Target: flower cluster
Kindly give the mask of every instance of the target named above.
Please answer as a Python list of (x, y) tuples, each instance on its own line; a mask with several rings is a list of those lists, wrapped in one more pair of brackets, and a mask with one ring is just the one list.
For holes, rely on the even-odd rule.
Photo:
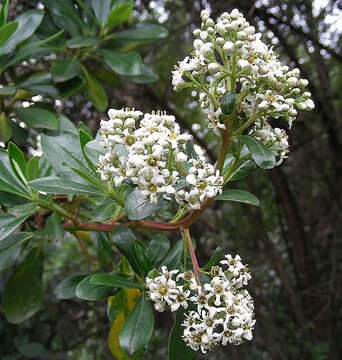
[(254, 306), (253, 301), (247, 290), (243, 288), (251, 277), (247, 267), (242, 264), (239, 255), (234, 258), (227, 254), (220, 264), (225, 265), (226, 269), (219, 266), (211, 267), (211, 281), (202, 285), (198, 283), (191, 271), (180, 273), (176, 270), (168, 271), (166, 267), (162, 267), (161, 272), (145, 279), (149, 297), (154, 303), (156, 310), (163, 312), (168, 305), (172, 311), (176, 311), (181, 305), (186, 310), (190, 304), (196, 309), (185, 313), (183, 339), (188, 346), (195, 350), (200, 349), (204, 353), (213, 349), (221, 344), (225, 346), (229, 343), (239, 345), (245, 340), (251, 340), (253, 327), (255, 323), (254, 316)]
[[(131, 180), (138, 188), (144, 198), (148, 199), (153, 203), (157, 202), (160, 194), (169, 200), (171, 195), (175, 195), (175, 200), (191, 209), (198, 209), (205, 198), (213, 197), (222, 190), (223, 180), (218, 171), (201, 156), (197, 158), (188, 158), (185, 152), (185, 143), (192, 138), (187, 134), (181, 134), (179, 125), (176, 121), (174, 116), (159, 112), (150, 114), (146, 113), (140, 121), (139, 127), (135, 127), (137, 122), (143, 114), (139, 111), (127, 109), (117, 110), (112, 109), (108, 111), (109, 121), (101, 121), (101, 127), (99, 131), (99, 140), (105, 154), (99, 156), (98, 169), (103, 181), (113, 180), (115, 186), (121, 185), (124, 180)], [(187, 174), (180, 174), (179, 170), (184, 172), (181, 164), (187, 161), (192, 165)], [(184, 187), (179, 190), (178, 182), (186, 175)]]
[[(236, 94), (236, 89), (240, 89), (237, 99), (235, 124), (241, 124), (251, 119), (251, 123), (256, 120), (265, 125), (264, 129), (271, 133), (279, 133), (268, 124), (268, 119), (281, 117), (287, 120), (290, 126), (297, 116), (297, 110), (311, 110), (315, 107), (311, 98), (311, 93), (305, 90), (309, 81), (300, 78), (300, 72), (297, 68), (292, 70), (281, 62), (273, 49), (262, 42), (260, 33), (255, 34), (255, 28), (249, 24), (238, 10), (234, 9), (231, 13), (224, 12), (215, 23), (207, 10), (203, 10), (201, 14), (202, 23), (200, 29), (194, 30), (194, 50), (191, 57), (187, 57), (176, 66), (173, 72), (173, 82), (174, 90), (179, 90), (185, 87), (192, 87), (199, 90), (199, 99), (201, 107), (207, 114), (208, 125), (219, 135), (219, 129), (224, 129), (225, 127), (220, 105), (223, 95), (228, 91)], [(282, 139), (286, 138), (281, 134)], [(285, 155), (281, 155), (282, 160)]]

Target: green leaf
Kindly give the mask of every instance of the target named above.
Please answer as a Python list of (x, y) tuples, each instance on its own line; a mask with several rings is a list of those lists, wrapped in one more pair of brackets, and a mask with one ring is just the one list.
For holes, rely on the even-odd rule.
[(136, 52), (132, 52), (125, 54), (119, 54), (113, 51), (109, 50), (101, 50), (102, 57), (105, 63), (111, 70), (120, 75), (129, 76), (142, 75), (142, 61), (140, 55)]
[(68, 194), (73, 195), (77, 194), (86, 195), (103, 195), (103, 193), (96, 188), (91, 185), (87, 185), (78, 183), (67, 179), (62, 179), (58, 177), (54, 176), (48, 176), (50, 177), (41, 178), (33, 180), (28, 183), (31, 188), (37, 191), (40, 191), (51, 194)]
[(112, 36), (113, 39), (121, 40), (134, 41), (152, 41), (166, 38), (168, 36), (168, 32), (166, 28), (159, 24), (153, 23), (138, 23), (135, 28), (130, 29), (114, 33)]
[(246, 191), (237, 189), (227, 189), (229, 190), (224, 190), (221, 195), (215, 197), (214, 200), (225, 200), (239, 202), (249, 204), (249, 205), (260, 206), (260, 201), (252, 194)]
[(16, 30), (18, 26), (18, 22), (10, 22), (0, 28), (0, 47), (9, 39)]
[(14, 340), (15, 345), (19, 352), (26, 357), (30, 358), (34, 358), (36, 359), (44, 355), (47, 356), (49, 352), (48, 351), (45, 347), (45, 346), (40, 343), (34, 342), (28, 342), (28, 340), (25, 336), (24, 341), (21, 341), (21, 337), (19, 334)]
[(111, 286), (125, 288), (137, 289), (141, 289), (142, 287), (140, 284), (134, 281), (129, 279), (127, 275), (119, 273), (97, 273), (99, 274), (94, 274), (90, 279), (90, 283), (101, 285)]
[(59, 91), (52, 79), (51, 73), (39, 72), (38, 74), (37, 72), (28, 77), (26, 76), (20, 79), (16, 84), (17, 88), (26, 90), (34, 94), (38, 94), (53, 97), (51, 98), (59, 97)]
[(247, 160), (247, 161), (242, 162), (229, 177), (228, 180), (230, 181), (234, 181), (239, 180), (247, 176), (252, 173), (258, 169), (258, 167), (255, 162), (256, 161), (251, 160)]
[(76, 57), (68, 57), (68, 58), (56, 61), (52, 66), (50, 70), (52, 75), (53, 80), (57, 83), (64, 82), (69, 80), (75, 77), (80, 74), (81, 70), (81, 66), (79, 61), (78, 61)]
[(124, 226), (119, 226), (111, 231), (111, 235), (113, 243), (115, 244), (118, 249), (127, 259), (134, 271), (141, 274), (141, 270), (137, 262), (135, 255), (135, 251), (134, 244), (136, 240), (135, 234), (128, 228)]
[(38, 210), (37, 204), (34, 202), (29, 202), (27, 203), (16, 205), (7, 209), (8, 213), (17, 217), (24, 215), (31, 214), (32, 214)]
[(272, 151), (266, 146), (252, 137), (247, 135), (240, 135), (242, 136), (238, 136), (238, 137), (247, 147), (252, 156), (253, 159), (258, 166), (263, 169), (269, 169), (273, 168), (276, 164), (276, 160), (274, 155)]
[(117, 205), (117, 204), (113, 202), (111, 203), (103, 204), (93, 209), (91, 218), (92, 216), (93, 221), (100, 221), (98, 222), (109, 221), (112, 217), (114, 212)]
[(13, 264), (19, 255), (21, 254), (27, 243), (33, 236), (33, 233), (26, 233), (22, 232), (17, 234), (11, 235), (0, 241), (0, 272), (4, 270)]
[(119, 337), (119, 342), (122, 349), (128, 356), (133, 356), (138, 353), (142, 351), (146, 348), (147, 344), (151, 338), (154, 326), (154, 318), (152, 310), (150, 304), (146, 300), (143, 294), (139, 299), (135, 305), (133, 309), (127, 318), (120, 332)]
[(2, 26), (6, 24), (8, 15), (9, 0), (4, 0), (0, 5), (0, 26)]
[(235, 94), (230, 92), (231, 91), (227, 91), (223, 96), (221, 104), (221, 110), (223, 115), (229, 115), (233, 113), (235, 105), (236, 100), (236, 96)]
[(163, 259), (162, 258), (161, 264), (166, 266), (170, 269), (176, 269), (181, 260), (183, 247), (183, 242), (182, 240), (178, 240), (171, 248)]
[(80, 29), (84, 28), (84, 24), (79, 16), (79, 14), (74, 5), (73, 0), (42, 0), (46, 10), (51, 14), (51, 18), (58, 28), (62, 28), (72, 35), (72, 36), (76, 36), (80, 35)]
[(181, 308), (175, 312), (175, 321), (169, 338), (168, 351), (168, 360), (189, 360), (193, 359), (196, 354), (196, 352), (186, 345), (182, 337), (184, 330), (182, 324), (184, 320), (184, 309)]
[(0, 215), (0, 241), (7, 237), (8, 236), (15, 231), (15, 229), (19, 227), (33, 212), (31, 213), (26, 214), (19, 216), (15, 216), (8, 214), (6, 214)]
[(19, 323), (30, 318), (40, 309), (43, 299), (43, 286), (42, 282), (43, 266), (43, 255), (40, 247), (34, 247), (28, 254), (25, 259), (13, 272), (5, 285), (3, 292), (2, 306), (5, 316), (10, 323)]
[(140, 75), (125, 77), (130, 81), (139, 84), (144, 84), (153, 82), (157, 81), (159, 77), (158, 76), (157, 74), (153, 72), (154, 71), (146, 66), (147, 65), (142, 64), (142, 72)]
[(109, 30), (128, 19), (133, 9), (132, 3), (131, 0), (117, 0), (111, 10), (108, 16), (108, 18), (106, 26)]
[(81, 77), (75, 77), (71, 79), (62, 83), (58, 83), (57, 86), (59, 93), (59, 97), (64, 98), (68, 97), (77, 93), (84, 88), (84, 87), (86, 83), (85, 79)]
[(209, 261), (202, 269), (205, 270), (211, 269), (211, 267), (215, 265), (221, 260), (223, 251), (221, 247), (217, 247), (214, 252)]
[(99, 156), (104, 154), (104, 150), (99, 143), (100, 142), (96, 139), (87, 143), (84, 148), (84, 151), (87, 156), (91, 162), (95, 164), (98, 163)]
[(82, 299), (90, 301), (94, 301), (104, 299), (114, 294), (117, 290), (117, 288), (112, 286), (100, 285), (91, 283), (90, 281), (93, 275), (93, 274), (88, 276), (79, 282), (76, 288), (76, 296)]
[(107, 19), (110, 12), (111, 6), (111, 0), (91, 0), (91, 5), (97, 19), (102, 29), (103, 28), (104, 28), (107, 22)]
[(26, 168), (25, 176), (28, 182), (35, 179), (39, 177), (39, 163), (40, 157), (38, 156), (34, 156), (36, 157), (32, 157), (28, 162)]
[(14, 95), (16, 92), (16, 87), (13, 85), (7, 85), (9, 86), (1, 87), (0, 88), (0, 95), (6, 96), (9, 95)]
[(48, 218), (45, 225), (45, 229), (47, 237), (47, 239), (54, 243), (62, 241), (64, 237), (64, 230), (61, 224), (63, 219), (55, 213), (52, 213)]
[(32, 106), (27, 108), (21, 107), (23, 108), (14, 108), (14, 110), (20, 119), (23, 122), (30, 127), (35, 128), (40, 128), (52, 130), (57, 130), (58, 124), (57, 118), (55, 114), (45, 109), (36, 106)]
[(83, 155), (89, 167), (93, 172), (97, 174), (97, 168), (89, 158), (86, 153), (84, 147), (85, 149), (86, 144), (87, 144), (93, 140), (92, 138), (87, 132), (80, 128), (78, 131), (80, 145), (82, 152)]
[(59, 299), (69, 299), (75, 297), (76, 288), (79, 283), (88, 276), (90, 275), (88, 274), (82, 274), (80, 275), (73, 275), (68, 277), (58, 284), (56, 288), (54, 290), (54, 295)]
[(9, 164), (8, 156), (7, 152), (0, 150), (0, 190), (22, 196), (24, 195), (27, 196), (29, 195), (28, 189), (13, 175), (10, 163)]
[(0, 115), (0, 141), (6, 143), (12, 136), (12, 129), (11, 129), (9, 121), (6, 116), (4, 112), (1, 112)]
[(108, 338), (108, 344), (111, 352), (113, 356), (116, 360), (127, 360), (132, 359), (138, 360), (139, 356), (133, 358), (128, 356), (124, 353), (120, 347), (119, 340), (119, 334), (125, 320), (133, 308), (136, 302), (140, 296), (140, 291), (136, 289), (125, 289), (123, 288), (118, 291), (116, 295), (109, 297), (108, 300), (107, 314), (110, 321), (110, 330)]
[(151, 264), (150, 260), (146, 254), (147, 250), (146, 245), (143, 243), (139, 241), (135, 241), (134, 246), (135, 257), (141, 270), (143, 275), (145, 276), (149, 273), (153, 266)]
[(99, 111), (103, 111), (107, 108), (108, 104), (108, 100), (107, 95), (104, 89), (100, 83), (95, 77), (90, 74), (86, 68), (82, 66), (82, 69), (85, 75), (86, 81), (86, 85), (85, 90), (86, 96), (94, 105)]
[(149, 245), (147, 249), (147, 255), (152, 265), (153, 266), (160, 262), (162, 259), (167, 253), (170, 247), (170, 243), (168, 239), (165, 235), (159, 234), (153, 236)]
[(28, 10), (23, 13), (17, 17), (16, 21), (18, 22), (18, 26), (16, 30), (10, 38), (1, 46), (0, 51), (0, 56), (7, 54), (11, 52), (22, 42), (29, 38), (33, 34), (40, 24), (44, 16), (44, 12), (40, 10)]
[(152, 215), (163, 205), (162, 200), (155, 204), (151, 203), (149, 199), (143, 199), (139, 190), (135, 189), (128, 197), (125, 204), (125, 211), (127, 215), (130, 220), (140, 220)]
[(106, 233), (96, 232), (90, 232), (90, 237), (97, 251), (99, 258), (101, 262), (109, 263), (112, 267), (116, 263), (115, 254), (109, 241)]
[(66, 42), (66, 46), (71, 49), (75, 49), (85, 47), (91, 47), (98, 44), (99, 43), (99, 39), (94, 37), (94, 38), (86, 36), (78, 36), (72, 38)]
[(21, 179), (19, 174), (17, 172), (14, 162), (16, 163), (20, 170), (22, 174), (25, 174), (26, 170), (26, 160), (23, 152), (21, 151), (17, 145), (12, 142), (10, 142), (8, 146), (8, 152), (9, 162), (11, 166), (13, 173), (17, 175), (18, 179)]

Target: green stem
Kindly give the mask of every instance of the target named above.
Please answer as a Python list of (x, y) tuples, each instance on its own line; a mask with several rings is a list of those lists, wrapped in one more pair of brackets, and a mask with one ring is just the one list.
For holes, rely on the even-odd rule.
[(261, 101), (262, 100), (257, 100), (255, 103), (252, 114), (249, 120), (244, 123), (243, 125), (233, 132), (233, 136), (236, 136), (240, 134), (247, 128), (255, 121), (257, 116), (257, 112), (258, 106)]

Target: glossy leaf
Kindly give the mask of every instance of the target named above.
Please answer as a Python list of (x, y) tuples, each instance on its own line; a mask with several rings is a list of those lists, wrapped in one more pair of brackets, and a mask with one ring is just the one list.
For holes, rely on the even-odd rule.
[(57, 118), (55, 114), (45, 109), (33, 106), (27, 108), (21, 107), (23, 108), (14, 108), (14, 110), (20, 119), (23, 122), (30, 127), (35, 128), (40, 128), (52, 130), (57, 130), (58, 124)]
[(19, 216), (15, 216), (8, 214), (6, 214), (0, 215), (0, 241), (4, 239), (11, 234), (30, 216), (34, 212), (26, 214)]
[(6, 24), (8, 15), (9, 1), (10, 0), (5, 0), (1, 2), (0, 7), (0, 26), (2, 26)]
[(174, 244), (163, 259), (162, 259), (161, 263), (166, 266), (170, 269), (176, 269), (181, 260), (183, 247), (183, 241), (181, 240), (176, 241)]
[(23, 13), (16, 18), (16, 22), (19, 22), (16, 30), (13, 34), (0, 48), (0, 56), (9, 53), (15, 49), (19, 44), (29, 38), (33, 34), (40, 24), (44, 16), (44, 12), (40, 10), (28, 10)]
[(101, 54), (103, 55), (103, 59), (105, 63), (111, 70), (120, 75), (129, 76), (142, 75), (142, 61), (140, 55), (136, 52), (132, 52), (125, 54), (119, 54), (113, 51), (109, 50), (101, 50)]
[(217, 247), (214, 252), (209, 261), (202, 269), (205, 270), (210, 270), (212, 266), (216, 265), (220, 260), (221, 260), (223, 251), (221, 247)]
[(127, 20), (129, 17), (133, 9), (131, 0), (117, 0), (113, 5), (109, 14), (108, 17), (106, 26), (109, 30), (123, 22)]
[(92, 75), (91, 75), (85, 67), (82, 67), (86, 80), (85, 93), (87, 97), (94, 105), (99, 111), (103, 111), (107, 108), (108, 102), (107, 94), (106, 93), (104, 89), (98, 80)]
[(119, 340), (120, 346), (125, 353), (129, 356), (133, 356), (138, 353), (145, 349), (152, 335), (153, 330), (154, 326), (154, 318), (150, 303), (146, 301), (144, 293), (139, 299), (135, 305), (133, 309), (128, 316), (120, 332), (119, 336)]
[(26, 171), (26, 160), (23, 152), (19, 149), (17, 145), (12, 142), (10, 142), (8, 146), (8, 152), (9, 160), (13, 173), (17, 175), (18, 178), (20, 178), (19, 174), (17, 174), (17, 169), (16, 171), (15, 162), (23, 175)]
[(82, 299), (90, 301), (94, 301), (104, 299), (114, 294), (117, 290), (117, 288), (112, 286), (108, 286), (95, 284), (90, 282), (91, 278), (92, 278), (93, 274), (92, 275), (88, 275), (87, 277), (80, 281), (76, 287), (76, 296)]
[(170, 334), (168, 348), (168, 360), (190, 360), (194, 358), (196, 354), (196, 352), (186, 345), (182, 337), (184, 330), (182, 324), (184, 320), (184, 311), (181, 307), (179, 310), (175, 312), (175, 321)]
[(252, 194), (246, 191), (237, 189), (228, 189), (223, 191), (221, 195), (215, 197), (214, 200), (225, 200), (239, 202), (249, 204), (249, 205), (260, 206), (260, 201)]
[(87, 185), (78, 183), (71, 180), (66, 179), (62, 179), (58, 177), (54, 176), (49, 176), (51, 177), (40, 178), (29, 182), (29, 186), (36, 191), (40, 191), (51, 194), (68, 194), (72, 195), (76, 194), (87, 195), (103, 195), (103, 193), (96, 188), (91, 185)]
[(28, 241), (33, 237), (33, 233), (26, 233), (22, 232), (17, 234), (11, 235), (0, 241), (0, 272), (4, 270), (13, 264), (17, 258), (22, 252)]
[(159, 263), (166, 254), (170, 248), (170, 243), (166, 235), (160, 234), (158, 234), (153, 236), (147, 249), (147, 255), (152, 265), (155, 265)]
[(34, 202), (29, 202), (27, 203), (16, 205), (7, 209), (8, 213), (17, 217), (19, 217), (25, 215), (32, 214), (39, 209), (36, 203)]
[(59, 93), (59, 97), (63, 98), (68, 97), (77, 93), (83, 89), (86, 83), (85, 79), (81, 77), (77, 76), (65, 82), (59, 83), (58, 82), (57, 86)]
[(66, 46), (71, 49), (75, 49), (85, 47), (90, 47), (96, 45), (99, 41), (99, 39), (94, 37), (94, 38), (86, 36), (78, 36), (72, 38), (66, 42)]
[(73, 275), (68, 277), (58, 284), (56, 288), (54, 290), (54, 295), (59, 299), (69, 299), (75, 297), (76, 288), (79, 283), (89, 275), (90, 274), (82, 274), (78, 275)]
[(99, 222), (108, 221), (112, 218), (115, 208), (117, 205), (116, 203), (112, 202), (111, 203), (103, 204), (95, 208), (94, 209), (92, 212), (92, 219), (95, 221), (101, 221)]
[(168, 31), (162, 25), (154, 23), (139, 23), (135, 28), (117, 32), (112, 35), (112, 38), (120, 40), (137, 41), (152, 41), (166, 38), (168, 35)]
[(133, 358), (127, 356), (122, 350), (119, 343), (119, 334), (125, 320), (134, 306), (140, 295), (140, 291), (135, 289), (123, 289), (125, 288), (119, 290), (117, 294), (108, 298), (107, 312), (110, 323), (110, 330), (108, 340), (108, 344), (111, 352), (115, 359), (120, 360), (128, 360)]
[(80, 36), (80, 31), (84, 26), (80, 17), (74, 5), (73, 0), (42, 0), (46, 10), (50, 12), (53, 21), (59, 28), (63, 28), (65, 30), (73, 36)]
[(98, 140), (96, 139), (87, 143), (84, 148), (85, 153), (91, 162), (95, 164), (98, 162), (99, 156), (104, 154), (104, 150), (103, 149), (100, 145)]
[(111, 231), (112, 240), (116, 247), (119, 249), (120, 253), (124, 255), (127, 259), (131, 266), (135, 272), (140, 273), (141, 271), (136, 259), (135, 255), (134, 244), (136, 240), (135, 234), (128, 228), (124, 226), (119, 226)]
[(228, 180), (230, 181), (234, 181), (239, 180), (249, 175), (254, 172), (258, 169), (258, 167), (255, 162), (256, 161), (250, 160), (246, 160), (248, 161), (245, 161), (239, 165), (238, 166), (233, 173), (229, 176)]
[(7, 152), (0, 150), (0, 190), (14, 194), (19, 195), (23, 195), (28, 196), (28, 190), (13, 174), (8, 158)]
[(151, 203), (149, 199), (144, 199), (141, 195), (140, 191), (136, 188), (128, 197), (125, 204), (125, 211), (127, 215), (130, 220), (140, 220), (152, 215), (163, 205), (161, 200), (157, 204)]
[(55, 213), (52, 213), (47, 219), (45, 226), (46, 236), (47, 234), (47, 239), (54, 243), (62, 241), (64, 237), (64, 230), (61, 223), (62, 223), (63, 218), (59, 216)]
[(28, 182), (35, 179), (39, 177), (39, 163), (40, 157), (38, 156), (34, 156), (36, 157), (32, 157), (28, 162), (26, 168), (25, 176)]
[(81, 150), (82, 150), (82, 153), (90, 169), (95, 173), (97, 173), (97, 168), (89, 158), (86, 153), (85, 149), (86, 144), (93, 140), (91, 136), (84, 130), (80, 128), (78, 131), (79, 138)]
[(252, 137), (247, 135), (242, 135), (244, 136), (238, 136), (238, 137), (247, 147), (252, 156), (253, 159), (258, 166), (263, 169), (269, 169), (273, 168), (276, 164), (276, 160), (274, 155), (270, 149), (262, 143), (258, 141)]
[(38, 72), (31, 75), (32, 76), (21, 78), (16, 84), (17, 88), (26, 90), (34, 94), (39, 94), (45, 96), (49, 96), (54, 98), (60, 96), (59, 91), (52, 79), (51, 73), (42, 72)]
[(68, 57), (68, 58), (56, 61), (52, 66), (50, 70), (51, 70), (52, 77), (54, 81), (58, 83), (67, 81), (75, 77), (80, 74), (81, 70), (81, 66), (78, 60), (74, 57)]
[(111, 286), (125, 288), (137, 289), (141, 289), (142, 287), (140, 284), (135, 281), (129, 279), (127, 275), (118, 273), (98, 273), (91, 276), (90, 282), (94, 284)]
[(110, 13), (111, 5), (111, 0), (91, 0), (91, 5), (97, 19), (102, 29), (106, 25), (109, 13)]
[(139, 84), (144, 84), (153, 82), (157, 81), (159, 77), (158, 76), (157, 74), (153, 72), (154, 71), (146, 66), (147, 65), (142, 64), (142, 73), (139, 75), (132, 76), (126, 77), (129, 81)]
[(18, 26), (18, 22), (10, 22), (0, 28), (0, 47), (9, 39), (16, 30)]
[(147, 255), (147, 249), (145, 244), (137, 240), (134, 244), (135, 257), (142, 272), (142, 275), (146, 276), (150, 271), (153, 267)]
[(6, 143), (12, 136), (12, 130), (9, 121), (6, 116), (4, 112), (1, 112), (0, 115), (0, 141)]
[(3, 292), (2, 306), (5, 316), (10, 323), (19, 323), (30, 318), (40, 309), (43, 299), (43, 286), (42, 282), (43, 266), (43, 255), (40, 247), (35, 247), (29, 252), (25, 259), (13, 272), (5, 285)]
[(112, 246), (109, 241), (106, 233), (96, 232), (90, 232), (90, 237), (97, 251), (99, 258), (100, 261), (106, 263), (110, 264), (112, 266), (116, 263), (115, 254), (113, 250)]

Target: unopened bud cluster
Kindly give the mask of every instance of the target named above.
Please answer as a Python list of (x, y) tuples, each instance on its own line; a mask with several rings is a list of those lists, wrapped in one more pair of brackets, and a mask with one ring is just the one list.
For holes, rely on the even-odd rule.
[[(213, 197), (222, 190), (223, 180), (219, 172), (200, 155), (195, 158), (187, 158), (185, 145), (192, 137), (188, 134), (181, 134), (179, 125), (176, 121), (174, 116), (159, 112), (150, 114), (146, 113), (141, 120), (142, 112), (129, 109), (116, 110), (111, 108), (108, 113), (110, 120), (101, 122), (101, 127), (99, 131), (99, 141), (105, 153), (99, 157), (98, 170), (103, 181), (113, 181), (115, 186), (121, 185), (124, 180), (130, 180), (136, 185), (145, 199), (149, 199), (152, 203), (156, 203), (161, 195), (168, 200), (173, 195), (176, 201), (191, 209), (199, 209), (201, 203), (204, 199)], [(187, 160), (190, 166), (187, 172), (180, 166)], [(181, 186), (179, 183), (180, 179), (184, 180)], [(135, 126), (140, 119), (139, 127)]]
[(191, 303), (194, 310), (185, 312), (185, 319), (182, 325), (184, 328), (183, 339), (187, 345), (196, 351), (200, 349), (204, 353), (211, 350), (220, 345), (234, 344), (238, 345), (247, 340), (252, 340), (252, 331), (255, 323), (254, 316), (254, 304), (252, 298), (244, 287), (250, 281), (251, 276), (246, 266), (241, 263), (241, 259), (238, 255), (234, 258), (230, 255), (225, 255), (226, 259), (221, 261), (222, 266), (213, 266), (210, 274), (211, 281), (203, 285), (198, 284), (191, 270), (180, 274), (178, 270), (169, 271), (164, 265), (159, 273), (145, 279), (149, 297), (153, 302), (157, 311), (164, 311), (168, 306), (172, 312), (178, 310), (181, 306), (186, 310)]
[(249, 24), (238, 10), (234, 9), (231, 13), (224, 12), (215, 22), (206, 9), (201, 12), (202, 25), (200, 29), (194, 30), (194, 50), (191, 55), (180, 62), (173, 72), (173, 86), (176, 91), (187, 87), (191, 87), (199, 90), (199, 99), (201, 108), (206, 112), (209, 126), (219, 135), (219, 129), (225, 129), (224, 118), (220, 106), (224, 94), (228, 91), (238, 94), (235, 115), (237, 119), (235, 123), (237, 127), (252, 117), (268, 131), (273, 132), (268, 122), (268, 118), (284, 118), (289, 122), (290, 128), (297, 115), (297, 110), (311, 110), (315, 107), (311, 98), (311, 93), (306, 90), (308, 80), (300, 78), (300, 72), (297, 68), (292, 70), (287, 66), (280, 62), (275, 51), (262, 42), (260, 33), (255, 33), (255, 28)]

